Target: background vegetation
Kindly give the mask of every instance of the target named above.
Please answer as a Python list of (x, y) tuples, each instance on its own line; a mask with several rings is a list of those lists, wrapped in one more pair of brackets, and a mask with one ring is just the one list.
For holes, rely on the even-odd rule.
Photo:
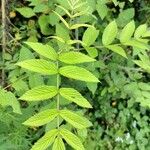
[[(52, 108), (56, 107), (55, 101), (28, 103), (17, 99), (29, 89), (45, 83), (48, 85), (54, 85), (56, 81), (54, 77), (48, 78), (35, 73), (27, 72), (14, 64), (27, 59), (37, 58), (37, 54), (23, 44), (24, 41), (48, 43), (56, 48), (67, 48), (68, 45), (60, 43), (61, 39), (66, 41), (72, 38), (77, 40), (92, 41), (93, 47), (84, 47), (89, 56), (98, 60), (97, 62), (83, 65), (100, 79), (100, 83), (86, 83), (63, 78), (63, 82), (64, 86), (71, 86), (80, 91), (90, 102), (93, 107), (92, 109), (82, 109), (69, 103), (65, 100), (61, 101), (61, 105), (72, 109), (87, 117), (94, 125), (88, 129), (80, 130), (76, 130), (76, 134), (81, 138), (86, 150), (150, 150), (150, 119), (149, 117), (150, 113), (149, 109), (150, 105), (150, 77), (149, 73), (150, 71), (149, 46), (147, 45), (136, 43), (126, 46), (122, 45), (129, 59), (127, 59), (118, 54), (108, 50), (108, 49), (99, 47), (102, 43), (102, 35), (106, 26), (115, 19), (120, 30), (131, 21), (135, 20), (136, 29), (140, 25), (145, 23), (150, 27), (150, 0), (80, 0), (85, 3), (79, 12), (79, 16), (75, 19), (71, 19), (66, 15), (66, 11), (57, 6), (59, 5), (68, 10), (67, 0), (24, 0), (20, 1), (14, 0), (12, 1), (6, 1), (6, 19), (5, 41), (6, 45), (4, 50), (1, 42), (1, 57), (0, 61), (1, 75), (0, 108), (0, 150), (29, 150), (34, 143), (44, 134), (45, 130), (55, 128), (56, 124), (55, 122), (39, 128), (35, 127), (30, 128), (21, 124), (26, 120), (37, 112), (46, 109), (47, 107)], [(82, 27), (71, 31), (67, 30), (59, 17), (52, 11), (55, 11), (63, 16), (67, 22), (73, 22), (94, 25), (99, 33), (98, 37), (94, 40), (94, 32), (86, 33), (90, 39), (84, 40), (83, 36), (88, 27)], [(80, 43), (75, 43), (75, 47), (82, 50)], [(150, 38), (150, 30), (148, 29), (147, 33)], [(61, 38), (52, 38), (54, 35)], [(68, 145), (67, 150), (72, 150)], [(4, 31), (1, 25), (1, 32)], [(139, 60), (134, 63), (133, 60)], [(68, 123), (68, 128), (71, 128)]]

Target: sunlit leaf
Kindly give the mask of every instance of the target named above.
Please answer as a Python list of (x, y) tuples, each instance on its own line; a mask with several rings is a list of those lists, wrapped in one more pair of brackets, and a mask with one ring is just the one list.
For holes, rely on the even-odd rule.
[(72, 88), (60, 88), (59, 92), (61, 96), (65, 98), (70, 101), (75, 103), (82, 107), (92, 108), (91, 104), (76, 90)]
[(24, 125), (37, 127), (40, 126), (44, 125), (51, 121), (55, 119), (55, 118), (58, 114), (58, 113), (57, 109), (50, 109), (43, 111), (33, 116), (23, 123)]
[(120, 35), (120, 41), (121, 43), (125, 43), (129, 41), (131, 38), (135, 30), (135, 25), (134, 21), (132, 21), (128, 23), (123, 29)]
[(54, 49), (50, 46), (49, 45), (45, 45), (41, 43), (26, 42), (24, 43), (27, 44), (29, 46), (35, 51), (39, 54), (43, 56), (52, 60), (56, 60), (57, 58), (57, 54)]
[(57, 94), (58, 91), (56, 87), (54, 86), (50, 86), (42, 85), (44, 86), (39, 86), (32, 89), (28, 91), (20, 97), (20, 99), (28, 101), (37, 101), (49, 99), (53, 97)]
[(59, 60), (65, 63), (70, 64), (76, 64), (88, 62), (92, 62), (96, 60), (86, 55), (79, 52), (72, 52), (74, 51), (71, 52), (61, 53), (59, 56)]
[(92, 82), (99, 82), (99, 81), (92, 73), (85, 69), (80, 67), (74, 66), (64, 66), (66, 67), (62, 67), (59, 69), (59, 73), (64, 76), (70, 78), (83, 81)]
[(40, 139), (35, 143), (31, 149), (32, 150), (45, 150), (54, 142), (55, 138), (57, 135), (58, 134), (58, 130), (57, 129), (53, 129), (55, 130), (52, 130), (48, 132)]
[(61, 129), (60, 132), (60, 133), (67, 143), (75, 149), (78, 150), (85, 150), (85, 149), (82, 143), (78, 137), (69, 131), (65, 129)]
[(82, 129), (92, 126), (92, 123), (90, 121), (83, 117), (75, 113), (68, 110), (61, 110), (60, 112), (60, 116), (73, 126), (76, 128), (81, 129)]
[(102, 40), (103, 45), (108, 45), (112, 43), (113, 42), (117, 35), (118, 29), (117, 30), (117, 25), (115, 21), (112, 21), (112, 22), (108, 24), (103, 33)]
[(57, 72), (57, 68), (55, 64), (49, 61), (48, 61), (41, 59), (29, 59), (31, 60), (26, 60), (21, 62), (17, 62), (19, 63), (15, 64), (25, 69), (27, 69), (31, 71), (39, 73), (44, 75), (48, 75), (57, 74), (58, 70)]

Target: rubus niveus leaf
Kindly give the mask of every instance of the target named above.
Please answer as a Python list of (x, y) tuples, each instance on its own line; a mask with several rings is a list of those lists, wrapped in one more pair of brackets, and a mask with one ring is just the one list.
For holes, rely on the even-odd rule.
[(55, 138), (58, 134), (58, 130), (57, 129), (53, 129), (55, 130), (52, 130), (48, 132), (40, 139), (35, 143), (31, 149), (32, 150), (45, 150), (54, 142)]
[(44, 125), (51, 121), (57, 117), (58, 113), (57, 109), (50, 109), (43, 111), (33, 116), (23, 123), (24, 125), (37, 127), (40, 126)]
[(28, 101), (37, 101), (44, 100), (54, 97), (58, 92), (57, 88), (54, 86), (50, 86), (42, 85), (44, 86), (39, 86), (32, 89), (28, 91), (20, 97), (20, 99)]
[(96, 60), (86, 55), (79, 52), (65, 52), (67, 53), (63, 53), (59, 55), (59, 60), (67, 64), (77, 64), (87, 62), (92, 62)]
[(79, 150), (85, 150), (85, 149), (81, 141), (77, 136), (66, 129), (61, 129), (60, 132), (61, 135), (69, 145), (73, 147), (74, 149)]
[(87, 119), (75, 113), (68, 110), (61, 110), (60, 112), (60, 116), (73, 126), (76, 128), (81, 129), (82, 129), (92, 126), (92, 123)]
[(91, 104), (76, 90), (72, 88), (61, 88), (59, 91), (60, 95), (70, 101), (73, 102), (82, 107), (91, 108), (92, 108)]
[(42, 43), (27, 42), (24, 43), (26, 44), (30, 47), (36, 52), (41, 55), (52, 60), (56, 60), (57, 58), (57, 54), (53, 48), (51, 46), (42, 44)]
[(15, 64), (25, 69), (27, 69), (31, 71), (39, 73), (45, 75), (50, 75), (57, 74), (58, 70), (57, 72), (57, 68), (55, 64), (49, 61), (47, 61), (43, 59), (29, 59), (31, 60), (26, 60), (21, 62), (17, 62), (19, 63)]
[(85, 69), (80, 67), (74, 66), (64, 66), (66, 67), (62, 67), (59, 69), (59, 73), (64, 76), (70, 78), (83, 81), (92, 82), (99, 82), (99, 81), (92, 73)]
[(118, 30), (117, 25), (115, 21), (112, 21), (112, 22), (108, 24), (103, 33), (102, 37), (102, 41), (103, 45), (108, 45), (112, 43), (116, 37), (117, 35)]

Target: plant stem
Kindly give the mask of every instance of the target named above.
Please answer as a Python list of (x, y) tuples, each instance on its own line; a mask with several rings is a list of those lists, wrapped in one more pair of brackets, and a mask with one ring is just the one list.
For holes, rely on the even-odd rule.
[[(6, 1), (4, 0), (2, 0), (1, 4), (2, 16), (2, 58), (3, 64), (4, 66), (5, 61), (4, 56), (6, 48), (6, 8), (5, 10), (6, 5)], [(5, 82), (4, 83), (5, 77), (5, 71), (3, 66), (2, 72), (2, 86), (4, 86)]]
[[(60, 107), (60, 96), (58, 92), (57, 97), (57, 109), (59, 113)], [(60, 80), (60, 76), (58, 71), (57, 78), (57, 89), (59, 92)], [(59, 129), (60, 121), (59, 115), (57, 118), (57, 129)], [(59, 61), (57, 61), (57, 69), (59, 69)]]

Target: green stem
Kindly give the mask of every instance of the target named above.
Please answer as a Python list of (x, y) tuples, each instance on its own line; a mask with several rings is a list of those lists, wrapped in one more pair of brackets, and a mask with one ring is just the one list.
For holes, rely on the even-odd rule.
[[(58, 92), (57, 97), (57, 109), (59, 112), (60, 108), (60, 96)], [(58, 71), (57, 78), (57, 90), (59, 90), (60, 82), (60, 76)], [(57, 129), (59, 129), (60, 121), (59, 115), (57, 118)], [(59, 69), (59, 62), (57, 60), (57, 69)]]

